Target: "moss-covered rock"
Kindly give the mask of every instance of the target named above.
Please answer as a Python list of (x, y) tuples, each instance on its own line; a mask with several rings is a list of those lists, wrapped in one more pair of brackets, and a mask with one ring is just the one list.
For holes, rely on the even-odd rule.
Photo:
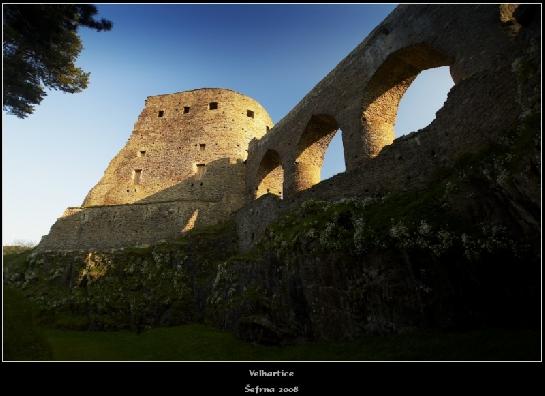
[(146, 327), (161, 325), (171, 325), (203, 320), (206, 297), (216, 275), (218, 264), (236, 252), (236, 238), (232, 222), (196, 233), (191, 233), (177, 241), (166, 242), (153, 246), (89, 252), (48, 252), (11, 258), (12, 265), (7, 266), (9, 276), (4, 278), (12, 285), (16, 286), (39, 307), (41, 321), (48, 324), (71, 329), (111, 329), (130, 328), (138, 331)]
[(534, 111), (524, 115), (518, 125), (505, 133), (503, 140), (472, 154), (462, 156), (453, 168), (438, 170), (434, 181), (425, 190), (404, 192), (373, 198), (354, 198), (335, 201), (308, 201), (286, 213), (268, 227), (263, 238), (246, 257), (241, 256), (220, 265), (209, 300), (209, 309), (218, 326), (235, 329), (242, 338), (268, 342), (306, 337), (325, 339), (352, 338), (364, 333), (398, 332), (418, 327), (455, 327), (537, 325), (539, 317), (540, 232), (539, 149), (540, 114)]

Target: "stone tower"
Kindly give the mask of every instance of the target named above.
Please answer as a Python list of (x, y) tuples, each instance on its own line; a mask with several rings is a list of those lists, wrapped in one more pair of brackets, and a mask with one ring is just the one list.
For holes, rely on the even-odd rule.
[(124, 148), (112, 160), (98, 184), (89, 192), (83, 203), (83, 207), (172, 200), (176, 199), (214, 201), (223, 197), (237, 202), (231, 202), (233, 211), (243, 204), (241, 190), (243, 181), (239, 175), (243, 171), (250, 139), (262, 137), (273, 125), (267, 111), (253, 99), (233, 91), (225, 89), (205, 89), (148, 97), (145, 106), (136, 123), (133, 132)]
[(264, 136), (274, 124), (265, 109), (256, 101), (231, 89), (205, 88), (185, 92), (148, 97), (128, 142), (111, 161), (100, 181), (90, 190), (81, 207), (68, 208), (52, 227), (50, 233), (42, 239), (37, 249), (42, 250), (121, 247), (149, 243), (172, 238), (195, 227), (214, 224), (223, 221), (246, 203), (245, 173), (247, 152), (250, 140)]

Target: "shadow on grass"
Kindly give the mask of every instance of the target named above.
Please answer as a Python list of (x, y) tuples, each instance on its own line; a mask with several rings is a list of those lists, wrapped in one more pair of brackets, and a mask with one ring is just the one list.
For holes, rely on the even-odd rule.
[(114, 361), (234, 361), (238, 360), (253, 361), (309, 361), (336, 360), (341, 361), (468, 360), (540, 360), (540, 330), (502, 329), (486, 329), (463, 332), (417, 331), (412, 333), (384, 336), (366, 336), (354, 341), (340, 342), (312, 342), (280, 347), (256, 345), (236, 339), (232, 333), (204, 325), (196, 324), (151, 329), (139, 334), (128, 331), (72, 331), (47, 328), (43, 329), (37, 326), (32, 305), (16, 290), (4, 288), (4, 360), (56, 360), (71, 361), (76, 360), (91, 361), (95, 360)]
[[(102, 332), (63, 330), (37, 327), (36, 312), (31, 303), (18, 291), (9, 287), (4, 289), (4, 360), (45, 360), (164, 361), (234, 361), (238, 360), (253, 361), (319, 361), (326, 360), (349, 361), (458, 360), (540, 360), (541, 343), (539, 329), (483, 329), (463, 332), (419, 331), (404, 334), (384, 336), (366, 336), (354, 341), (340, 342), (312, 342), (280, 347), (256, 345), (241, 341), (231, 333), (208, 326), (197, 324), (149, 329), (140, 334), (127, 331)], [(25, 265), (25, 253), (4, 256), (4, 265), (13, 268)]]
[(51, 347), (42, 330), (36, 326), (35, 312), (32, 306), (21, 293), (14, 289), (4, 287), (3, 294), (4, 318), (3, 325), (3, 358), (7, 361), (22, 361), (51, 360), (53, 356)]
[(512, 330), (490, 329), (458, 333), (447, 333), (423, 331), (408, 334), (385, 336), (368, 336), (355, 341), (346, 342), (308, 343), (278, 347), (255, 345), (238, 340), (230, 333), (202, 325), (193, 324), (174, 327), (152, 329), (138, 335), (127, 331), (109, 332), (96, 332), (66, 331), (49, 329), (45, 332), (53, 348), (55, 360), (136, 360), (225, 361), (238, 360), (259, 361), (336, 360), (346, 361), (353, 360), (395, 360), (540, 360), (540, 336), (537, 330)]

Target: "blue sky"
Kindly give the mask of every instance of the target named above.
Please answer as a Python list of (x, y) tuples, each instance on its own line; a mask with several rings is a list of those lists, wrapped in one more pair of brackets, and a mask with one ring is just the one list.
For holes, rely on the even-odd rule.
[[(109, 19), (115, 24), (110, 32), (97, 32), (86, 29), (79, 30), (84, 48), (76, 64), (91, 73), (90, 85), (84, 92), (72, 95), (51, 91), (30, 117), (22, 120), (3, 112), (3, 245), (20, 240), (38, 242), (67, 206), (80, 206), (88, 190), (100, 179), (109, 162), (127, 141), (147, 96), (175, 92), (204, 87), (221, 87), (233, 89), (256, 99), (268, 110), (274, 122), (278, 121), (385, 18), (394, 9), (394, 5), (98, 5), (99, 16)], [(452, 84), (446, 67), (422, 72), (403, 99), (399, 110), (396, 131), (400, 134), (416, 130), (428, 124), (442, 105)], [(326, 178), (345, 169), (339, 133), (329, 147), (321, 178)]]

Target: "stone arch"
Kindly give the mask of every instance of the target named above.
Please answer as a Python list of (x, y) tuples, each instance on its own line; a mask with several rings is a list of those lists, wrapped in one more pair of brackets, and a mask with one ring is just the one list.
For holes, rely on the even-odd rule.
[(398, 105), (395, 126), (395, 140), (412, 132), (421, 130), (429, 125), (436, 119), (438, 111), (443, 108), (448, 98), (448, 95), (454, 84), (448, 65), (440, 67), (423, 70), (416, 78), (403, 95)]
[(280, 156), (276, 150), (270, 149), (269, 148), (263, 157), (258, 168), (257, 172), (255, 192), (255, 198), (258, 198), (263, 195), (268, 193), (276, 195), (282, 198), (283, 194), (283, 190), (284, 172)]
[(427, 44), (417, 44), (397, 51), (390, 55), (377, 70), (366, 86), (364, 93), (361, 119), (363, 130), (363, 140), (365, 144), (366, 157), (371, 158), (377, 155), (383, 147), (392, 143), (394, 139), (394, 129), (399, 103), (404, 94), (419, 73), (427, 69), (445, 66), (450, 66), (454, 63), (454, 59), (438, 51)]
[(339, 126), (334, 116), (323, 114), (317, 115), (312, 115), (297, 144), (295, 159), (293, 166), (293, 174), (291, 187), (291, 191), (295, 192), (307, 189), (320, 182), (320, 175), (325, 153)]

